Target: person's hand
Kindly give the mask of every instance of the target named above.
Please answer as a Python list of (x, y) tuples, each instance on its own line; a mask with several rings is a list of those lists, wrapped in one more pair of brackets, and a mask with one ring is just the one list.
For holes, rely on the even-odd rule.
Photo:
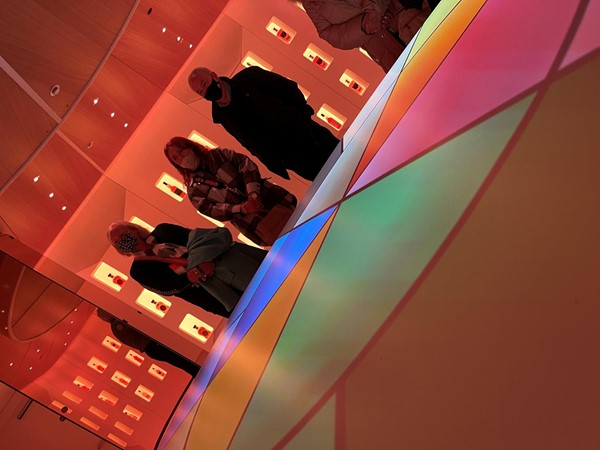
[(198, 285), (199, 283), (207, 280), (207, 278), (214, 275), (214, 266), (215, 266), (213, 261), (206, 261), (191, 269), (187, 271), (187, 279), (195, 285)]
[(369, 35), (376, 33), (382, 26), (382, 16), (378, 11), (374, 10), (369, 10), (364, 13), (362, 18), (361, 27), (364, 32)]
[(383, 15), (382, 20), (382, 27), (392, 30), (396, 32), (398, 31), (398, 23), (393, 21), (391, 16), (387, 13)]
[(199, 264), (198, 268), (208, 277), (213, 276), (215, 272), (215, 263), (212, 261), (207, 261)]
[(259, 196), (255, 198), (250, 198), (245, 202), (241, 206), (241, 210), (244, 215), (250, 214), (255, 214), (263, 210), (263, 205)]
[(187, 272), (187, 279), (196, 286), (200, 284), (200, 282), (205, 281), (206, 281), (206, 276), (199, 268), (195, 267), (196, 268), (189, 269)]

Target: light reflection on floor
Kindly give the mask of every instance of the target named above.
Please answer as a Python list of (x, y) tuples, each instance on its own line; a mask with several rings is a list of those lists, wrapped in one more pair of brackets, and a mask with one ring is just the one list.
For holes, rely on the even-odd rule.
[[(324, 179), (314, 184), (295, 217), (294, 227), (277, 242), (230, 320), (167, 430), (161, 448), (208, 448), (485, 448), (562, 448), (594, 443), (593, 422), (566, 420), (566, 416), (593, 417), (600, 391), (596, 386), (600, 368), (592, 357), (600, 332), (593, 319), (598, 316), (597, 282), (589, 268), (598, 266), (600, 213), (597, 204), (600, 130), (593, 118), (600, 112), (600, 36), (590, 31), (600, 17), (600, 1), (564, 1), (559, 14), (537, 3), (512, 0), (444, 0), (373, 95), (344, 138), (342, 155)], [(577, 309), (570, 301), (577, 285)], [(544, 434), (530, 431), (543, 426)], [(569, 137), (576, 129), (577, 143)]]

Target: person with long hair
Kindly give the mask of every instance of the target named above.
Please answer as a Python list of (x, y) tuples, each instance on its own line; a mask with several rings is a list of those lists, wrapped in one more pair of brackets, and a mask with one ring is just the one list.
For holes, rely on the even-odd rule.
[(195, 142), (183, 137), (173, 137), (164, 147), (165, 156), (181, 175), (187, 190), (187, 195), (192, 204), (200, 213), (222, 222), (228, 221), (246, 237), (261, 246), (271, 246), (280, 234), (295, 208), (298, 199), (285, 189), (262, 178), (256, 164), (246, 156), (228, 149), (218, 148), (210, 150)]

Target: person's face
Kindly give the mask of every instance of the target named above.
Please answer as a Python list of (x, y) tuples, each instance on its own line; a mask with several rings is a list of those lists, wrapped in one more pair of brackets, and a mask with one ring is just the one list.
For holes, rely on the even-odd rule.
[(208, 88), (211, 84), (214, 78), (216, 78), (218, 82), (218, 77), (214, 76), (211, 72), (205, 71), (199, 71), (196, 75), (192, 81), (190, 81), (190, 88), (200, 96), (200, 97), (205, 98), (206, 92)]
[(194, 152), (189, 147), (170, 146), (167, 150), (167, 154), (169, 159), (180, 167), (185, 167), (182, 163), (183, 161), (188, 159), (190, 154)]

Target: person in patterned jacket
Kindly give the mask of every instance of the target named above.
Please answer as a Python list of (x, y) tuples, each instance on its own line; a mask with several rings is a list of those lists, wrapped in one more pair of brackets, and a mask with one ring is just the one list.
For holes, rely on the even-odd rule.
[(187, 190), (187, 195), (193, 205), (200, 213), (222, 222), (228, 221), (246, 237), (261, 246), (271, 246), (280, 234), (294, 210), (297, 203), (296, 197), (283, 188), (262, 178), (256, 164), (246, 156), (228, 149), (218, 148), (210, 150), (195, 142), (183, 137), (173, 137), (164, 147), (165, 156), (182, 176)]

